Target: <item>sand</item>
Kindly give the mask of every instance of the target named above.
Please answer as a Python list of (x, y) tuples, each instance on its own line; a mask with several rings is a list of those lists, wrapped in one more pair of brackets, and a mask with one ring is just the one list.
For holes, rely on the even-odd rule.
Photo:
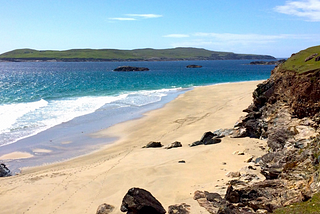
[[(103, 203), (107, 203), (116, 207), (113, 213), (121, 213), (119, 209), (124, 195), (132, 187), (139, 187), (150, 191), (162, 204), (167, 211), (169, 205), (184, 203), (191, 205), (191, 213), (207, 213), (193, 198), (193, 193), (197, 190), (204, 190), (221, 193), (225, 192), (225, 185), (228, 179), (226, 173), (239, 170), (249, 164), (244, 161), (253, 155), (257, 157), (265, 153), (258, 147), (266, 144), (262, 140), (245, 138), (237, 139), (226, 137), (218, 144), (203, 146), (191, 147), (187, 145), (200, 139), (204, 132), (216, 130), (222, 128), (232, 128), (239, 117), (245, 115), (242, 111), (251, 103), (253, 91), (259, 82), (244, 82), (198, 87), (181, 95), (173, 101), (167, 104), (162, 108), (149, 112), (143, 117), (139, 119), (125, 122), (91, 135), (93, 137), (105, 138), (110, 137), (120, 137), (115, 143), (91, 154), (60, 163), (23, 170), (20, 175), (0, 179), (0, 191), (1, 213), (95, 213), (98, 206)], [(180, 141), (184, 147), (167, 150), (163, 148), (155, 148), (143, 149), (142, 147), (150, 141), (161, 141), (165, 146), (175, 141)], [(246, 155), (235, 155), (235, 151), (244, 151)], [(179, 163), (182, 159), (186, 163)]]

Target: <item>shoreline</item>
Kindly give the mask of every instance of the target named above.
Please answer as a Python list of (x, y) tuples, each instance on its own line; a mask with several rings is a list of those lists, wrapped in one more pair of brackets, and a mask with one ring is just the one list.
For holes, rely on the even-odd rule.
[[(166, 210), (169, 205), (183, 202), (191, 205), (191, 213), (198, 213), (205, 211), (192, 198), (195, 190), (207, 190), (221, 193), (225, 191), (224, 187), (227, 180), (226, 173), (239, 170), (248, 165), (244, 160), (253, 155), (257, 157), (264, 153), (258, 147), (267, 143), (256, 139), (237, 139), (226, 137), (218, 144), (205, 146), (189, 147), (188, 144), (200, 139), (204, 132), (216, 130), (222, 128), (232, 128), (235, 123), (245, 113), (241, 112), (252, 102), (252, 92), (260, 81), (248, 81), (250, 82), (232, 83), (197, 87), (181, 95), (161, 108), (143, 114), (141, 118), (123, 122), (96, 133), (92, 136), (102, 139), (109, 137), (120, 137), (117, 141), (93, 153), (69, 160), (44, 166), (35, 167), (24, 169), (20, 175), (0, 179), (6, 194), (0, 195), (0, 199), (5, 203), (4, 211), (32, 213), (52, 212), (59, 213), (84, 213), (83, 209), (92, 214), (101, 203), (109, 203), (116, 207), (114, 213), (120, 213), (119, 208), (122, 199), (129, 188), (134, 187), (144, 188), (152, 193), (162, 204)], [(141, 149), (150, 141), (161, 141), (164, 146), (176, 141), (180, 141), (184, 147), (167, 150), (162, 148), (156, 149)], [(236, 150), (246, 152), (243, 156), (233, 154)], [(15, 205), (13, 210), (13, 197), (20, 202), (19, 206)], [(183, 159), (185, 163), (178, 163)]]

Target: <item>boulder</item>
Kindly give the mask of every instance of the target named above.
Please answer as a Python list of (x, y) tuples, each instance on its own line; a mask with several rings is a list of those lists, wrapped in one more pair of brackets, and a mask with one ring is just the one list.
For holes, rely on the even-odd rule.
[(120, 210), (123, 212), (127, 212), (127, 214), (162, 214), (166, 213), (166, 211), (161, 204), (151, 193), (146, 190), (138, 188), (130, 188), (124, 198), (123, 198)]
[(181, 142), (176, 141), (171, 144), (165, 147), (165, 149), (170, 149), (175, 148), (182, 147), (182, 146)]
[(201, 68), (203, 66), (199, 65), (192, 65), (194, 64), (186, 66), (186, 68)]
[(316, 57), (315, 59), (316, 63), (318, 61), (320, 61), (320, 56)]
[(142, 148), (158, 148), (164, 146), (160, 143), (162, 142), (154, 142), (152, 141), (150, 142), (145, 146)]
[(105, 204), (101, 204), (98, 208), (96, 212), (96, 214), (107, 214), (111, 213), (114, 209), (115, 207), (111, 205), (104, 203)]
[(0, 166), (0, 177), (6, 177), (11, 176), (11, 173), (9, 169), (7, 168), (5, 164), (1, 163)]
[(149, 71), (149, 68), (144, 67), (140, 67), (126, 66), (120, 66), (115, 69), (113, 70), (116, 71), (121, 72), (136, 71)]

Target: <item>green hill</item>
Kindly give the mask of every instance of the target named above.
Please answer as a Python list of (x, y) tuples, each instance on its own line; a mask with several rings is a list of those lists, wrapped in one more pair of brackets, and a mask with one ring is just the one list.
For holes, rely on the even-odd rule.
[[(281, 69), (286, 70), (295, 71), (299, 73), (303, 73), (308, 72), (315, 70), (320, 69), (320, 61), (316, 61), (316, 58), (320, 56), (320, 46), (314, 46), (301, 51), (297, 53), (292, 55), (286, 62), (281, 65)], [(312, 58), (309, 60), (305, 60), (309, 58)]]
[(162, 49), (152, 49), (148, 48), (146, 49), (123, 50), (113, 49), (76, 49), (61, 51), (46, 50), (42, 51), (30, 49), (19, 49), (7, 52), (0, 55), (0, 60), (9, 61), (26, 61), (35, 60), (46, 61), (50, 60), (65, 61), (158, 61), (181, 60), (216, 60), (239, 59), (275, 59), (274, 57), (267, 55), (240, 54), (236, 54), (231, 52), (219, 52), (198, 48), (184, 48)]

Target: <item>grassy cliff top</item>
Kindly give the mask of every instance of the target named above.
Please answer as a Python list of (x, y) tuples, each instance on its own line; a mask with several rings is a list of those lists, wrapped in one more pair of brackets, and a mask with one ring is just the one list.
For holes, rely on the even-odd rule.
[(27, 60), (36, 59), (48, 59), (67, 60), (78, 59), (101, 60), (170, 60), (197, 59), (201, 60), (210, 59), (214, 60), (215, 59), (274, 59), (274, 57), (267, 55), (240, 54), (236, 54), (231, 52), (224, 52), (210, 51), (205, 49), (199, 48), (183, 48), (161, 49), (154, 49), (148, 48), (146, 49), (125, 50), (111, 49), (75, 49), (62, 51), (58, 51), (48, 50), (42, 51), (30, 49), (19, 49), (7, 52), (0, 55), (0, 59), (23, 59)]
[[(320, 46), (314, 46), (301, 51), (297, 53), (292, 55), (285, 63), (281, 65), (281, 68), (285, 70), (290, 70), (295, 71), (301, 74), (310, 71), (318, 69), (320, 69), (320, 61), (315, 61), (315, 57), (316, 58), (320, 56)], [(315, 54), (319, 54), (307, 61), (306, 60), (307, 58)]]

